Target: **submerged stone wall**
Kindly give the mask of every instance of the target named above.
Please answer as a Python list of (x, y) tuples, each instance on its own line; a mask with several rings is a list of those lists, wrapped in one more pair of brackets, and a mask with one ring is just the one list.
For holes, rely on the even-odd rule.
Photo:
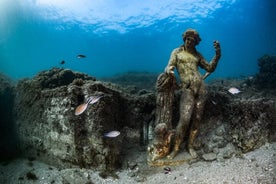
[(206, 109), (198, 137), (196, 143), (197, 150), (204, 160), (220, 160), (251, 151), (260, 147), (266, 143), (276, 141), (275, 131), (276, 129), (276, 98), (268, 99), (256, 96), (246, 97), (246, 94), (242, 94), (234, 96), (226, 92), (218, 91), (214, 91), (210, 90), (209, 97), (206, 105)]
[[(113, 168), (120, 163), (120, 155), (124, 146), (122, 143), (132, 133), (139, 130), (142, 123), (146, 121), (144, 114), (145, 106), (148, 106), (150, 112), (153, 110), (153, 105), (149, 106), (150, 101), (139, 100), (139, 97), (134, 98), (129, 96), (124, 96), (123, 93), (115, 89), (114, 86), (97, 81), (91, 78), (86, 79), (85, 76), (78, 76), (72, 77), (71, 81), (64, 80), (70, 75), (76, 75), (70, 71), (55, 69), (55, 72), (49, 71), (41, 73), (33, 79), (20, 81), (16, 87), (17, 94), (15, 100), (16, 124), (18, 128), (18, 132), (21, 150), (25, 156), (35, 158), (60, 167), (73, 166), (102, 169), (108, 170)], [(104, 95), (97, 103), (88, 106), (87, 110), (82, 114), (77, 117), (74, 113), (75, 108), (80, 104), (89, 96), (100, 93)], [(113, 139), (104, 137), (104, 133), (114, 130), (118, 130), (122, 132), (120, 136)], [(54, 76), (61, 78), (60, 80), (49, 80)], [(63, 81), (67, 82), (56, 85), (55, 81)], [(43, 79), (47, 78), (47, 86)]]

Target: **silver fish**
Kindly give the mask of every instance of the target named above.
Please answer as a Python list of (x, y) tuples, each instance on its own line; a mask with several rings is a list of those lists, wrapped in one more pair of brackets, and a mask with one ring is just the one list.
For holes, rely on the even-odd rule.
[(112, 132), (105, 133), (104, 136), (107, 137), (113, 138), (119, 136), (120, 134), (120, 132), (118, 131), (110, 131)]
[(227, 91), (230, 93), (234, 95), (239, 93), (242, 92), (238, 89), (234, 87), (232, 87)]
[(101, 97), (102, 99), (103, 95), (99, 95), (97, 96), (91, 96), (87, 98), (86, 103), (91, 104), (93, 104), (99, 101)]
[(93, 104), (99, 101), (100, 98), (104, 96), (103, 95), (99, 95), (97, 96), (91, 96), (85, 100), (85, 103), (83, 103), (78, 106), (77, 107), (75, 110), (75, 115), (79, 115), (81, 114), (87, 109), (88, 105), (89, 104)]

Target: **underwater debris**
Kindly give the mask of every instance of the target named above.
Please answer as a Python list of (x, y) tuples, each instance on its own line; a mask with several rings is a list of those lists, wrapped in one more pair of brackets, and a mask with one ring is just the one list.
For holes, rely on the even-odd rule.
[(110, 131), (112, 132), (105, 133), (104, 136), (107, 137), (113, 138), (119, 136), (120, 134), (120, 132), (118, 131)]

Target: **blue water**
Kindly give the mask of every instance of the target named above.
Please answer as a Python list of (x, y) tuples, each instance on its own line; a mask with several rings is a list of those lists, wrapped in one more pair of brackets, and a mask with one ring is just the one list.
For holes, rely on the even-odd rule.
[[(181, 34), (188, 28), (197, 29), (202, 39), (197, 48), (209, 62), (215, 53), (212, 44), (213, 40), (219, 40), (222, 48), (222, 57), (216, 70), (210, 78), (227, 77), (236, 77), (252, 75), (258, 72), (257, 59), (265, 54), (276, 55), (276, 16), (275, 11), (276, 1), (272, 0), (175, 0), (116, 0), (8, 0), (0, 0), (0, 71), (15, 80), (26, 77), (31, 77), (43, 70), (47, 70), (53, 67), (62, 67), (86, 73), (96, 77), (104, 77), (129, 71), (162, 72), (167, 64), (171, 51), (182, 44)], [(88, 56), (82, 59), (77, 58), (78, 53)], [(66, 61), (64, 65), (59, 65), (62, 60)]]

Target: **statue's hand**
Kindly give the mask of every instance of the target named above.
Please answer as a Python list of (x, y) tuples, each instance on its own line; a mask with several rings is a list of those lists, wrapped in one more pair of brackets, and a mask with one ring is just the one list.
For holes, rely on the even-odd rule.
[(170, 66), (166, 68), (166, 73), (169, 74), (173, 75), (174, 73), (174, 68), (176, 67), (172, 66)]
[(213, 43), (215, 50), (217, 56), (220, 56), (221, 55), (221, 51), (220, 44), (216, 39)]

